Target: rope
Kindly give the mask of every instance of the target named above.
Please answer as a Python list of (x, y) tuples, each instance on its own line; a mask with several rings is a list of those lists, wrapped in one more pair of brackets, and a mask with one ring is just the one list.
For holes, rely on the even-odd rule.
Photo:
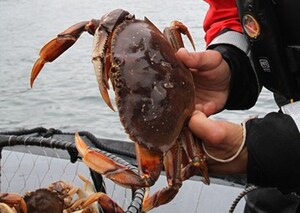
[(256, 190), (257, 188), (257, 186), (253, 186), (255, 185), (247, 187), (244, 191), (241, 192), (233, 202), (229, 210), (229, 213), (233, 213), (237, 205), (242, 198), (247, 194), (252, 191)]
[(36, 133), (43, 133), (48, 131), (49, 130), (43, 127), (35, 127), (37, 128), (29, 129), (24, 129), (16, 131), (8, 131), (0, 132), (1, 135), (26, 135)]
[(127, 213), (136, 213), (141, 212), (141, 208), (143, 201), (145, 192), (145, 188), (140, 188), (142, 189), (137, 189), (133, 194), (133, 199), (128, 208), (126, 212)]
[[(74, 133), (66, 133), (54, 128), (47, 129), (43, 127), (35, 127), (37, 128), (29, 129), (24, 129), (17, 131), (10, 131), (0, 132), (0, 135), (17, 135), (17, 136), (33, 134), (37, 134), (41, 136), (46, 138), (51, 137), (55, 134), (70, 135), (74, 135)], [(136, 159), (136, 157), (135, 153), (110, 147), (104, 144), (95, 136), (91, 133), (87, 131), (82, 131), (78, 133), (80, 136), (84, 136), (91, 141), (96, 148), (107, 151), (108, 152), (127, 157), (134, 159)]]
[(1, 135), (0, 133), (0, 148), (2, 148), (8, 146), (22, 145), (27, 146), (32, 146), (47, 147), (47, 148), (67, 150), (70, 156), (70, 160), (73, 164), (77, 161), (78, 157), (78, 152), (74, 143), (72, 142), (61, 140), (57, 140), (49, 138), (45, 138), (29, 136), (28, 135), (24, 136), (19, 136), (13, 135), (7, 136), (9, 135)]

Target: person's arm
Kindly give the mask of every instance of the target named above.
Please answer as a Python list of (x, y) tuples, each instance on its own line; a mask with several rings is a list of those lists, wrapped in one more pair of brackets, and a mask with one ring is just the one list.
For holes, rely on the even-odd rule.
[[(300, 135), (297, 126), (300, 122), (295, 120), (293, 116), (281, 113), (271, 113), (262, 118), (256, 118), (246, 121), (245, 128), (240, 125), (224, 121), (217, 121), (209, 119), (201, 112), (197, 111), (193, 115), (190, 121), (189, 126), (193, 133), (198, 137), (202, 139), (207, 155), (211, 156), (217, 160), (208, 157), (207, 161), (210, 174), (237, 174), (242, 173), (247, 174), (247, 182), (260, 186), (267, 187), (276, 187), (285, 194), (295, 192), (300, 195), (300, 153)], [(226, 162), (219, 162), (224, 160), (229, 159), (236, 154), (242, 145), (243, 150), (233, 160)]]
[[(294, 116), (290, 113), (288, 108), (283, 108), (284, 113), (271, 113), (261, 119), (256, 118), (248, 121), (244, 126), (225, 121), (216, 121), (206, 117), (225, 107), (229, 109), (241, 109), (248, 108), (255, 103), (261, 88), (257, 77), (250, 64), (244, 44), (248, 45), (241, 31), (237, 14), (233, 13), (235, 6), (235, 0), (224, 1), (220, 0), (209, 1), (205, 0), (211, 4), (205, 24), (207, 46), (209, 50), (202, 52), (188, 53), (182, 50), (178, 51), (178, 56), (193, 73), (196, 90), (196, 110), (190, 118), (189, 127), (196, 137), (202, 139), (206, 152), (209, 172), (216, 174), (230, 174), (247, 173), (249, 182), (257, 185), (278, 187), (283, 193), (300, 192), (300, 174), (299, 170), (300, 160), (300, 116)], [(300, 109), (299, 102), (295, 108)]]
[(205, 38), (207, 46), (207, 50), (202, 52), (189, 52), (180, 49), (177, 54), (178, 58), (191, 70), (193, 75), (196, 89), (196, 104), (201, 106), (205, 115), (210, 115), (218, 112), (224, 109), (247, 109), (253, 106), (257, 100), (259, 94), (261, 90), (261, 86), (259, 82), (258, 77), (252, 67), (248, 56), (249, 52), (248, 44), (245, 37), (242, 33), (242, 28), (240, 23), (236, 6), (235, 0), (222, 1), (218, 0), (211, 1), (207, 0), (210, 5), (204, 22)]
[(210, 6), (204, 21), (205, 38), (207, 45), (207, 49), (219, 51), (230, 67), (231, 75), (229, 94), (224, 109), (248, 109), (256, 103), (258, 96), (261, 90), (261, 86), (257, 75), (251, 65), (249, 58), (250, 54), (249, 50), (249, 46), (245, 36), (242, 33), (242, 29), (235, 0), (221, 1), (223, 0), (207, 0)]
[(248, 109), (254, 106), (261, 90), (261, 86), (259, 82), (258, 78), (254, 70), (251, 65), (249, 58), (242, 50), (235, 46), (230, 44), (216, 44), (208, 47), (210, 49), (218, 51), (222, 54), (223, 59), (227, 62), (230, 68), (231, 75), (229, 91), (228, 97), (225, 105), (223, 109), (233, 110)]
[(260, 186), (267, 186), (276, 187), (284, 193), (296, 192), (300, 194), (300, 135), (295, 122), (291, 116), (280, 113), (271, 113), (261, 119), (253, 119), (248, 121), (246, 125), (247, 129), (246, 144), (248, 151), (248, 156), (247, 179), (249, 183), (253, 183)]

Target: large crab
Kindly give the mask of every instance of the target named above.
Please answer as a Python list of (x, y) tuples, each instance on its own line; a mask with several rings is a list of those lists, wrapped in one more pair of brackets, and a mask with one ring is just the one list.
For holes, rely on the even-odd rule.
[(101, 154), (88, 148), (84, 141), (77, 134), (76, 139), (76, 146), (84, 161), (90, 168), (106, 176), (121, 185), (132, 188), (149, 187), (155, 183), (164, 167), (168, 181), (168, 187), (145, 197), (143, 207), (145, 211), (169, 202), (174, 198), (182, 184), (182, 181), (198, 173), (202, 173), (205, 183), (209, 183), (209, 179), (204, 155), (200, 145), (189, 130), (186, 125), (194, 109), (194, 85), (191, 73), (176, 56), (176, 52), (183, 44), (181, 33), (186, 34), (193, 45), (193, 41), (186, 27), (181, 22), (173, 21), (170, 27), (166, 28), (163, 33), (152, 23), (146, 18), (142, 20), (135, 19), (135, 17), (122, 9), (117, 9), (105, 15), (99, 20), (81, 22), (72, 26), (47, 43), (40, 51), (40, 57), (36, 62), (32, 70), (31, 79), (31, 86), (45, 63), (54, 60), (76, 42), (82, 32), (86, 31), (94, 36), (94, 42), (92, 59), (101, 95), (110, 108), (114, 109), (108, 94), (109, 78), (115, 92), (115, 98), (121, 121), (130, 138), (135, 142), (136, 146), (137, 161), (139, 166), (140, 174), (136, 173)]

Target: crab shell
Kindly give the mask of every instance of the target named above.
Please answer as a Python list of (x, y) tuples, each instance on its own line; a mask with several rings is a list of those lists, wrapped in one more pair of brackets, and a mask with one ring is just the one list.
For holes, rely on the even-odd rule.
[[(115, 91), (115, 97), (121, 121), (130, 138), (135, 142), (141, 144), (151, 150), (159, 152), (166, 152), (174, 145), (175, 141), (179, 135), (185, 122), (190, 116), (194, 109), (194, 85), (191, 73), (176, 56), (176, 51), (166, 39), (163, 33), (159, 30), (146, 18), (143, 20), (138, 20), (133, 17), (131, 19), (127, 19), (118, 25), (110, 35), (111, 43), (103, 52), (110, 51), (111, 68), (109, 74), (113, 86)], [(101, 43), (96, 31), (94, 43)]]
[(23, 197), (26, 203), (28, 212), (33, 213), (41, 213), (39, 212), (48, 213), (58, 213), (63, 211), (63, 202), (58, 196), (56, 192), (51, 191), (48, 189), (37, 189), (36, 191), (25, 193), (27, 194)]

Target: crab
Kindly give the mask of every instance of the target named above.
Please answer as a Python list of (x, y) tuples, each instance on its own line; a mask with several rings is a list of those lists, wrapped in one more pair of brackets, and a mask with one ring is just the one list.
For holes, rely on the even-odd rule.
[(92, 183), (86, 178), (80, 175), (79, 176), (82, 181), (83, 181), (84, 185), (83, 187), (78, 187), (70, 183), (68, 183), (62, 180), (56, 181), (52, 183), (46, 188), (40, 188), (33, 191), (26, 192), (24, 196), (16, 193), (0, 193), (0, 212), (7, 213), (34, 213), (32, 212), (41, 213), (99, 213), (100, 211), (96, 202), (101, 199), (102, 203), (101, 208), (106, 212), (120, 212), (121, 207), (116, 204), (117, 203), (112, 203), (110, 198), (104, 193), (100, 192), (96, 192)]
[(195, 104), (195, 91), (192, 74), (176, 56), (177, 50), (184, 45), (180, 34), (186, 34), (194, 48), (193, 40), (186, 26), (178, 21), (173, 21), (170, 27), (165, 28), (163, 33), (146, 17), (142, 20), (137, 19), (127, 11), (121, 9), (117, 9), (106, 14), (99, 20), (84, 21), (72, 26), (47, 43), (40, 51), (40, 57), (36, 62), (32, 70), (30, 82), (31, 86), (46, 62), (52, 62), (76, 42), (84, 31), (94, 36), (92, 59), (100, 92), (107, 105), (114, 111), (114, 107), (111, 102), (108, 91), (111, 85), (115, 93), (115, 101), (121, 121), (130, 138), (135, 144), (139, 174), (94, 150), (91, 150), (77, 134), (75, 138), (76, 146), (85, 163), (92, 169), (104, 175), (120, 185), (131, 188), (149, 187), (154, 185), (164, 168), (166, 172), (168, 186), (151, 195), (148, 192), (143, 201), (143, 210), (146, 211), (171, 201), (179, 191), (183, 181), (194, 175), (201, 173), (203, 177), (203, 182), (209, 184), (208, 170), (206, 164), (206, 159), (199, 141), (193, 135), (187, 125), (188, 121), (194, 110)]

